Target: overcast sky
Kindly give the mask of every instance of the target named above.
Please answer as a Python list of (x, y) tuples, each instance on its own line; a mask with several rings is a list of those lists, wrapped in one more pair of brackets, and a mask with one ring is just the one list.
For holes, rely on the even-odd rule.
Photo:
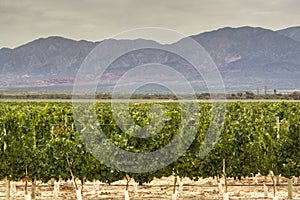
[(285, 28), (291, 26), (300, 26), (300, 0), (18, 0), (0, 0), (0, 48), (4, 47), (8, 47), (12, 48), (41, 37), (46, 37), (55, 35), (78, 40), (83, 39), (93, 41), (99, 41), (130, 29), (145, 27), (162, 27), (175, 30), (184, 34), (189, 35), (209, 31), (228, 26), (234, 27), (245, 26), (257, 26), (276, 30)]

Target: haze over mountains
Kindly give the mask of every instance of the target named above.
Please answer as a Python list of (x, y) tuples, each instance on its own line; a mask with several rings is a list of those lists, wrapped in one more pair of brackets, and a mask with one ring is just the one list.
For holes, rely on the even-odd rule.
[[(233, 92), (254, 91), (257, 87), (262, 88), (266, 86), (271, 90), (300, 90), (300, 27), (293, 27), (278, 31), (252, 27), (230, 28), (227, 27), (213, 31), (190, 36), (196, 41), (202, 45), (213, 59), (222, 75), (225, 86), (226, 92)], [(56, 37), (42, 38), (13, 49), (3, 48), (0, 51), (0, 88), (4, 89), (21, 88), (25, 90), (29, 88), (34, 89), (42, 88), (49, 91), (51, 87), (58, 91), (63, 90), (72, 91), (72, 85), (79, 68), (85, 57), (101, 42), (77, 41), (55, 36)], [(151, 62), (164, 64), (179, 70), (185, 76), (196, 80), (194, 71), (186, 64), (176, 56), (163, 51), (152, 49), (148, 49), (125, 56), (113, 64), (111, 70), (106, 75), (107, 80), (114, 80), (120, 77), (123, 72), (134, 66)], [(142, 43), (147, 43), (152, 42), (145, 40), (138, 40)], [(127, 40), (128, 46), (133, 41)]]

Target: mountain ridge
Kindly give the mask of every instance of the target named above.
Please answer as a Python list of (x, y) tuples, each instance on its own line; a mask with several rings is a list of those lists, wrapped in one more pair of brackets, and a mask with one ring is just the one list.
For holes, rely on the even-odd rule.
[(300, 41), (300, 26), (294, 26), (296, 27), (291, 27), (276, 31), (278, 32), (278, 33), (286, 36), (297, 41)]
[[(299, 27), (275, 31), (258, 27), (245, 26), (236, 28), (226, 27), (212, 31), (188, 36), (203, 46), (214, 61), (221, 73), (225, 83), (226, 88), (230, 91), (243, 91), (255, 89), (257, 86), (262, 87), (266, 85), (271, 88), (278, 89), (287, 90), (299, 89), (300, 65), (300, 41), (295, 40), (290, 33), (290, 30), (300, 30)], [(6, 48), (0, 49), (0, 88), (10, 88), (24, 86), (40, 86), (69, 84), (73, 83), (77, 72), (81, 64), (86, 57), (101, 41), (92, 42), (85, 40), (81, 40), (77, 41), (59, 36), (51, 36), (46, 38), (40, 38), (20, 46), (12, 49)], [(147, 63), (147, 60), (153, 62), (170, 64), (174, 67), (180, 67), (180, 61), (173, 56), (166, 53), (152, 50), (147, 53), (141, 51), (139, 55), (130, 54), (135, 61), (130, 60), (129, 57), (123, 57), (123, 64), (119, 62), (115, 69), (109, 77), (119, 77), (121, 71), (129, 67)], [(188, 76), (194, 76), (187, 66), (184, 73)], [(147, 42), (147, 40), (139, 39), (139, 42)], [(146, 57), (152, 55), (151, 59)], [(130, 45), (131, 40), (128, 40)]]

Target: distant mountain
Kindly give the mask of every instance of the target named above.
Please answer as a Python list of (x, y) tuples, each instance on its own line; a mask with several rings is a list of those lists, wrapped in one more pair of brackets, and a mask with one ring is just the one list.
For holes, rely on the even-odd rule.
[(291, 38), (297, 41), (300, 41), (300, 26), (296, 26), (298, 27), (292, 27), (284, 29), (277, 31), (279, 33), (283, 35)]
[[(231, 28), (227, 27), (215, 31), (202, 33), (197, 35), (189, 36), (204, 47), (216, 64), (223, 78), (227, 92), (253, 91), (258, 87), (262, 88), (266, 85), (269, 89), (286, 90), (300, 90), (300, 41), (296, 41), (300, 28), (296, 27), (279, 31), (274, 31), (266, 29), (253, 27), (249, 27)], [(76, 41), (60, 37), (51, 37), (39, 39), (14, 49), (10, 49), (4, 48), (0, 50), (0, 88), (26, 87), (49, 86), (57, 88), (68, 85), (72, 86), (76, 74), (85, 57), (101, 42)], [(106, 80), (116, 80), (132, 67), (149, 63), (159, 63), (173, 67), (190, 80), (202, 80), (188, 63), (174, 54), (165, 51), (154, 49), (146, 49), (128, 53), (112, 63), (111, 67), (105, 75)], [(157, 43), (152, 41), (140, 39), (135, 41), (127, 40), (113, 41), (113, 44), (117, 45), (122, 42), (129, 46), (134, 43), (145, 44), (154, 44), (159, 47)], [(184, 39), (169, 46), (184, 46), (185, 47)]]
[(35, 75), (41, 75), (41, 74), (49, 76), (50, 75), (74, 75), (83, 60), (87, 55), (97, 44), (92, 42), (84, 41), (76, 41), (60, 37), (51, 37), (45, 38), (38, 39), (29, 43), (14, 49), (10, 49), (6, 48), (0, 50), (0, 74), (22, 75), (26, 74)]
[(273, 88), (283, 89), (285, 88), (294, 89), (300, 87), (300, 42), (296, 42), (290, 38), (268, 29), (249, 27), (242, 27), (240, 28), (224, 28), (214, 31), (192, 36), (192, 38), (202, 44), (215, 61), (223, 75), (225, 81), (225, 85), (230, 88), (234, 87), (234, 90), (255, 88), (257, 86), (264, 87), (263, 85)]

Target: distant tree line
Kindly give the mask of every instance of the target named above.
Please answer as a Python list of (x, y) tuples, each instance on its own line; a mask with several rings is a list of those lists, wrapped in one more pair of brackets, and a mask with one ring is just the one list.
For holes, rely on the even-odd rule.
[[(97, 93), (93, 95), (88, 94), (75, 96), (71, 93), (53, 92), (22, 92), (0, 91), (0, 99), (51, 99), (49, 100), (62, 99), (71, 100), (72, 98), (89, 99), (93, 98), (98, 99), (111, 99), (112, 95), (109, 93)], [(252, 92), (246, 92), (234, 93), (226, 94), (226, 99), (233, 100), (245, 100), (249, 99), (258, 100), (264, 99), (277, 100), (300, 100), (300, 91), (297, 91), (289, 93), (283, 94), (279, 93), (267, 94), (256, 94)], [(131, 99), (159, 99), (178, 100), (177, 96), (173, 94), (134, 94), (130, 96)], [(209, 100), (212, 96), (208, 93), (200, 93), (195, 95), (198, 100)], [(114, 94), (114, 98), (121, 99), (125, 99), (129, 96), (123, 94)], [(190, 95), (181, 95), (181, 99), (194, 99), (195, 97)]]

